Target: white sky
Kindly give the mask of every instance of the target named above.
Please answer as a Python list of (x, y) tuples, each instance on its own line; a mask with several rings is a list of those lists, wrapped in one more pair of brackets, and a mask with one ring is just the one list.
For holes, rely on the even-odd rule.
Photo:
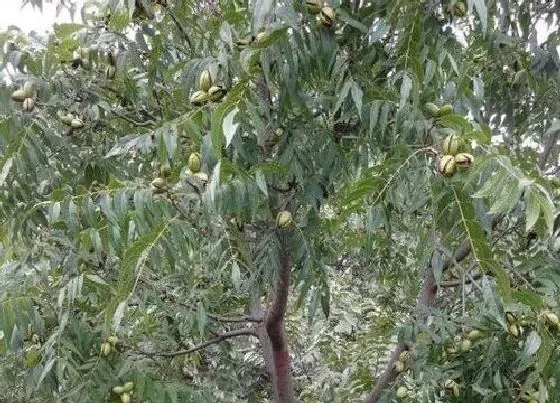
[[(40, 33), (50, 30), (50, 27), (56, 22), (71, 22), (70, 13), (65, 9), (62, 10), (61, 15), (56, 16), (56, 5), (59, 1), (47, 0), (43, 0), (43, 11), (33, 7), (29, 4), (22, 8), (22, 0), (0, 0), (2, 4), (0, 12), (0, 31), (4, 30), (10, 25), (16, 25), (26, 32), (33, 30)], [(548, 27), (544, 22), (540, 21), (537, 24), (538, 39), (539, 43), (546, 37), (547, 31), (551, 31), (554, 27)], [(85, 0), (72, 0), (77, 6), (78, 11), (74, 17), (80, 21), (79, 9)]]
[[(34, 8), (29, 4), (22, 8), (22, 0), (0, 0), (1, 4), (0, 9), (0, 31), (5, 29), (10, 25), (14, 25), (18, 26), (24, 31), (28, 32), (32, 30), (41, 33), (50, 30), (50, 27), (56, 22), (71, 22), (70, 15), (66, 9), (63, 9), (60, 16), (56, 17), (56, 2), (47, 4), (47, 0), (43, 0), (43, 11), (37, 8)], [(83, 0), (73, 1), (79, 5), (83, 3)], [(78, 11), (74, 17), (80, 20), (80, 15)], [(81, 9), (78, 6), (77, 10)]]

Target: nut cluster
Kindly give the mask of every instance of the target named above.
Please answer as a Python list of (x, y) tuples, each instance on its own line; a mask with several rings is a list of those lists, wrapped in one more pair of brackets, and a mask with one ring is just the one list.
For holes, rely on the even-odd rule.
[(199, 80), (199, 84), (200, 90), (194, 92), (190, 98), (190, 102), (195, 106), (202, 106), (209, 102), (218, 102), (222, 100), (227, 93), (227, 89), (223, 86), (214, 84), (209, 70), (204, 70), (201, 74)]

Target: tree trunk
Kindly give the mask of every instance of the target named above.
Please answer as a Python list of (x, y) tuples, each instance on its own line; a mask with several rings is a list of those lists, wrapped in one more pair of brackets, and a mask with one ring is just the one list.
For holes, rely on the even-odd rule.
[(266, 329), (272, 349), (273, 373), (273, 385), (275, 398), (278, 403), (290, 403), (295, 402), (295, 399), (288, 346), (285, 337), (285, 316), (287, 308), (292, 261), (288, 235), (285, 231), (280, 231), (279, 237), (280, 241), (280, 272), (276, 284), (274, 301), (267, 313), (265, 320)]

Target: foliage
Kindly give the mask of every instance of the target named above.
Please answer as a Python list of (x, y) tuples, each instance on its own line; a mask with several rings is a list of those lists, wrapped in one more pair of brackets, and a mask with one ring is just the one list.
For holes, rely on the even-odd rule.
[[(55, 25), (47, 38), (11, 28), (0, 36), (4, 81), (0, 89), (0, 214), (1, 218), (0, 321), (0, 397), (13, 400), (99, 402), (120, 400), (113, 387), (134, 381), (133, 401), (265, 401), (273, 398), (264, 345), (256, 332), (255, 304), (270, 307), (284, 249), (289, 248), (293, 261), (286, 328), (298, 398), (303, 401), (355, 401), (366, 396), (389, 361), (387, 353), (397, 342), (410, 343), (413, 359), (382, 399), (392, 399), (398, 386), (407, 386), (410, 401), (511, 401), (538, 390), (541, 402), (559, 397), (558, 327), (546, 315), (559, 310), (560, 266), (557, 243), (558, 165), (558, 32), (551, 32), (540, 46), (536, 41), (536, 21), (557, 19), (559, 9), (552, 2), (468, 1), (466, 15), (461, 17), (453, 1), (388, 0), (371, 2), (333, 1), (335, 27), (326, 27), (298, 1), (87, 1), (82, 11), (83, 23)], [(456, 134), (476, 158), (473, 165), (447, 178), (437, 172), (442, 140)], [(204, 70), (229, 91), (224, 99), (197, 105), (190, 102)], [(437, 303), (411, 315), (426, 270), (432, 270), (439, 289)], [(26, 111), (10, 97), (28, 81), (36, 92), (35, 109)], [(282, 209), (291, 211), (296, 228), (277, 231), (276, 216)], [(444, 263), (463, 244), (472, 252), (449, 269)], [(189, 171), (188, 156), (199, 151), (205, 176)], [(427, 102), (454, 107), (449, 114), (434, 116), (425, 108)], [(473, 328), (483, 332), (467, 349), (460, 346)], [(119, 338), (107, 355), (100, 349), (112, 334)], [(452, 378), (460, 387), (460, 398), (443, 387)], [(68, 114), (84, 124), (71, 126), (63, 121)], [(506, 312), (516, 312), (515, 321), (506, 321)]]

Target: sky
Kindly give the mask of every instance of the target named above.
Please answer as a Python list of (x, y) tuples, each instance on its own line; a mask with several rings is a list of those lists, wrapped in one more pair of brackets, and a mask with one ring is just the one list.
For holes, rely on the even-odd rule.
[[(71, 22), (70, 14), (64, 9), (58, 17), (56, 15), (56, 1), (49, 3), (45, 0), (43, 0), (43, 11), (28, 4), (22, 8), (22, 0), (0, 0), (1, 4), (0, 21), (0, 31), (4, 30), (10, 25), (17, 25), (24, 31), (28, 32), (33, 30), (40, 33), (50, 30), (54, 22)], [(72, 0), (78, 4), (83, 3), (83, 0)], [(74, 16), (79, 19), (79, 12)]]

